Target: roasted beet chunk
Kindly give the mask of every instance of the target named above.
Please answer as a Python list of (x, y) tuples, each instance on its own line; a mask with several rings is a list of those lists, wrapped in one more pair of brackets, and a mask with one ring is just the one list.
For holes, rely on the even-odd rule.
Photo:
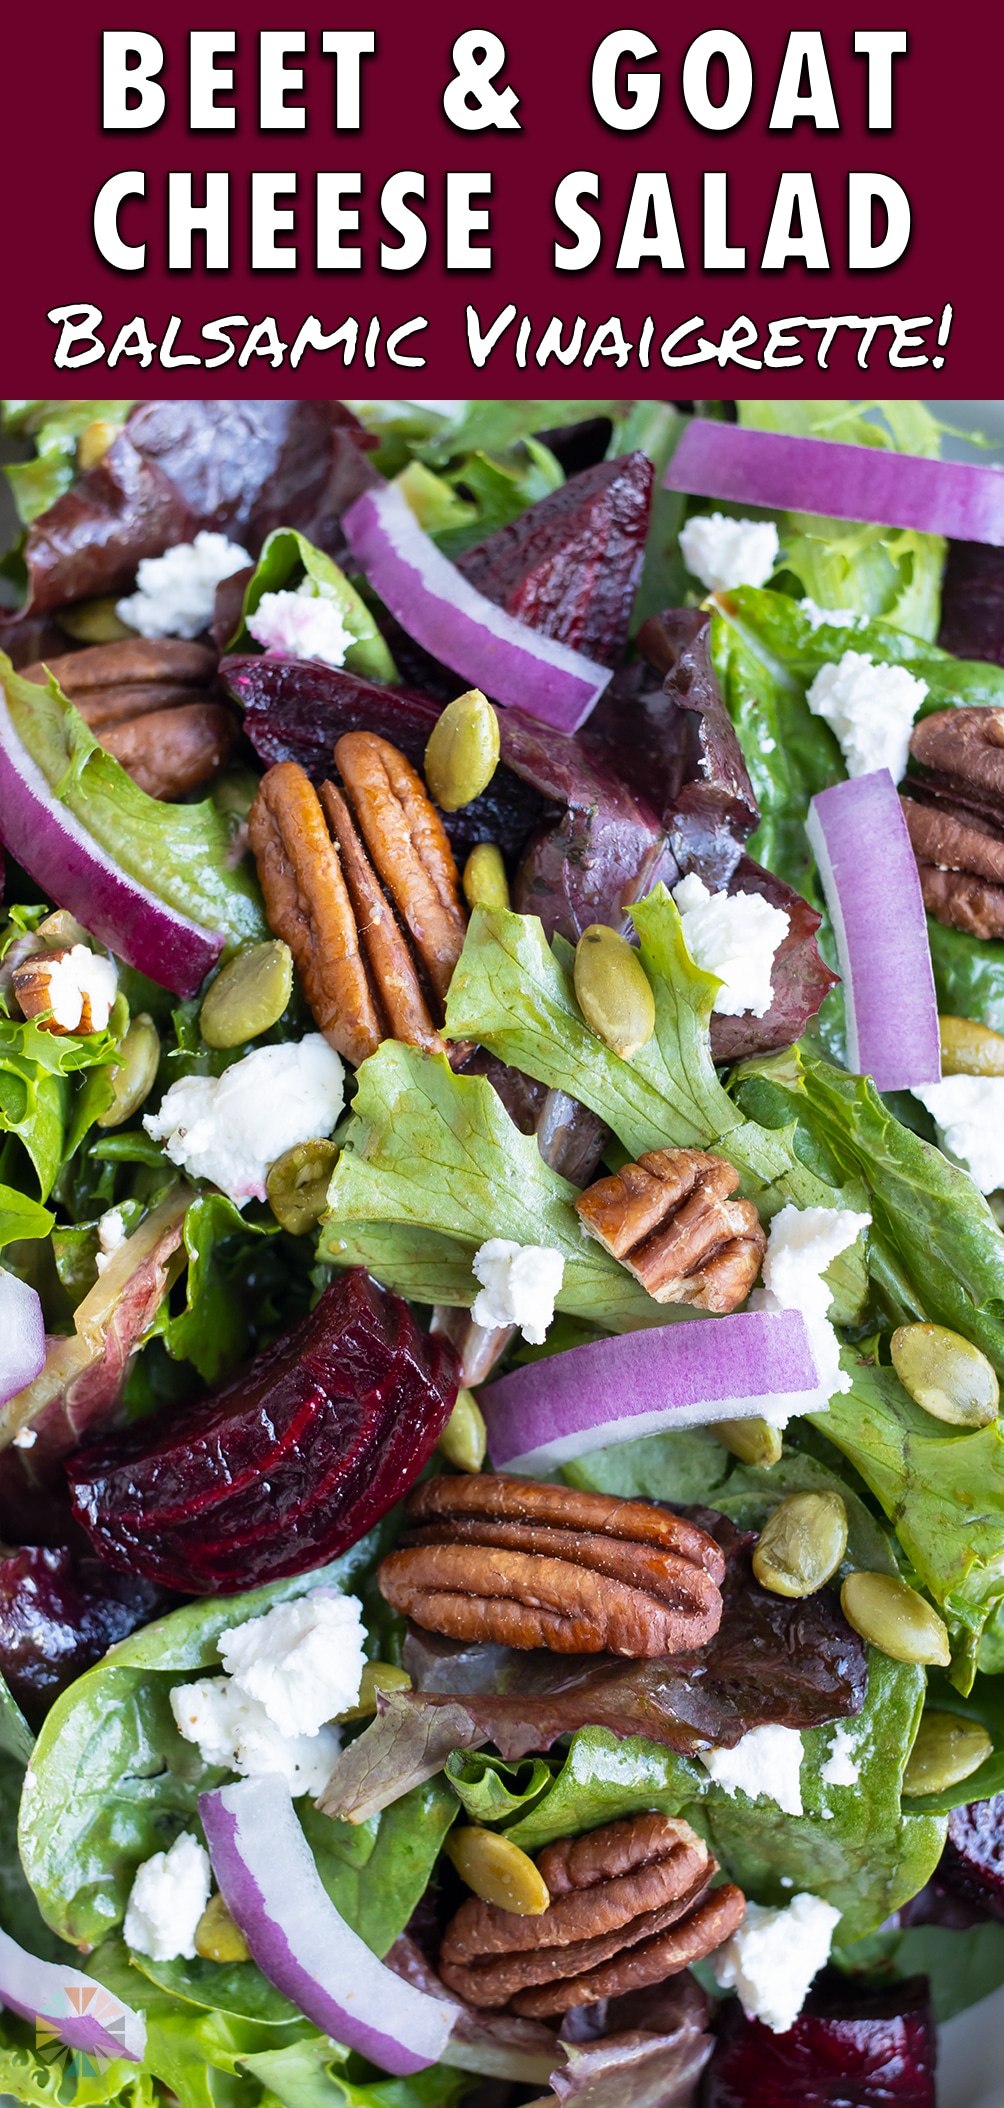
[(530, 507), (515, 521), (458, 557), (457, 567), (481, 593), (532, 628), (608, 666), (616, 666), (624, 651), (633, 601), (641, 571), (648, 525), (653, 471), (649, 458), (640, 451), (587, 469)]
[(0, 1672), (33, 1727), (38, 1725), (56, 1695), (100, 1657), (108, 1647), (157, 1614), (168, 1600), (149, 1582), (113, 1573), (97, 1558), (73, 1556), (67, 1548), (25, 1547), (0, 1560)]
[(77, 1516), (109, 1564), (186, 1592), (207, 1593), (247, 1587), (312, 1568), (356, 1542), (411, 1485), (432, 1450), (456, 1400), (456, 1359), (449, 1342), (421, 1333), (405, 1303), (355, 1268), (337, 1277), (311, 1313), (222, 1389), (155, 1428), (83, 1451), (67, 1464)]
[(719, 2026), (719, 2040), (705, 2079), (704, 2108), (935, 2108), (935, 2034), (926, 1978), (911, 1978), (882, 1993), (862, 1994), (842, 1989), (811, 1994), (795, 2025), (785, 2034), (775, 2034), (759, 2021), (746, 2021), (737, 1998), (724, 2007)]
[(958, 1807), (949, 1816), (947, 1841), (937, 1871), (937, 1884), (995, 1918), (1004, 1920), (1004, 1793), (989, 1799)]
[(1004, 550), (975, 542), (951, 541), (949, 547), (942, 593), (942, 618), (938, 641), (941, 648), (959, 656), (1004, 664)]

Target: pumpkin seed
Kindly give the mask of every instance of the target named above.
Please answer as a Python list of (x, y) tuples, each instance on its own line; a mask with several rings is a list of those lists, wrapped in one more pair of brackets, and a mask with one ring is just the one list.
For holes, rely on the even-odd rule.
[(411, 1678), (405, 1670), (393, 1664), (377, 1661), (364, 1664), (358, 1696), (354, 1706), (336, 1717), (342, 1723), (372, 1716), (377, 1710), (377, 1692), (411, 1689)]
[(492, 779), (499, 761), (500, 735), (496, 711), (479, 689), (471, 689), (444, 709), (431, 733), (425, 752), (425, 777), (430, 794), (443, 811), (452, 812), (466, 805), (482, 793)]
[(80, 434), (77, 444), (77, 467), (82, 474), (99, 465), (123, 428), (123, 423), (101, 418), (94, 418), (86, 425)]
[(80, 644), (94, 645), (123, 640), (137, 633), (119, 617), (115, 597), (99, 597), (76, 603), (55, 612), (55, 619), (59, 628)]
[(486, 1427), (481, 1411), (471, 1390), (467, 1388), (460, 1388), (451, 1416), (439, 1440), (439, 1449), (445, 1460), (457, 1469), (471, 1474), (481, 1471), (486, 1451)]
[(228, 1049), (260, 1036), (277, 1022), (288, 1004), (292, 988), (293, 964), (289, 946), (273, 938), (238, 953), (220, 972), (207, 993), (200, 1012), (200, 1028), (205, 1044), (217, 1049)]
[(768, 1468), (780, 1461), (783, 1447), (781, 1431), (762, 1418), (752, 1417), (744, 1419), (730, 1419), (714, 1422), (709, 1430), (723, 1446), (747, 1465)]
[(993, 1742), (986, 1730), (978, 1723), (959, 1715), (937, 1711), (923, 1714), (916, 1738), (905, 1769), (902, 1791), (905, 1796), (916, 1796), (944, 1791), (970, 1776), (992, 1754)]
[(982, 1351), (958, 1333), (937, 1324), (917, 1322), (899, 1327), (892, 1335), (890, 1349), (894, 1368), (903, 1386), (923, 1410), (942, 1422), (973, 1428), (989, 1425), (997, 1416), (1000, 1396), (998, 1379), (992, 1365)]
[(266, 1194), (273, 1213), (283, 1229), (295, 1236), (305, 1236), (315, 1227), (325, 1209), (328, 1188), (339, 1151), (334, 1141), (320, 1139), (295, 1145), (281, 1155), (269, 1169), (266, 1180)]
[(977, 1021), (953, 1016), (938, 1016), (943, 1075), (1004, 1076), (1004, 1036)]
[(581, 1011), (591, 1029), (621, 1057), (629, 1061), (651, 1038), (655, 1025), (655, 1008), (653, 992), (637, 951), (618, 932), (603, 924), (593, 924), (583, 931), (576, 947), (574, 969), (575, 992)]
[(858, 1634), (892, 1659), (947, 1668), (952, 1655), (947, 1628), (938, 1613), (914, 1590), (894, 1576), (858, 1570), (846, 1577), (841, 1590), (841, 1607), (848, 1622)]
[(504, 1835), (476, 1826), (462, 1826), (449, 1832), (443, 1848), (468, 1887), (482, 1900), (510, 1913), (521, 1915), (541, 1915), (550, 1905), (550, 1895), (546, 1884), (532, 1859)]
[(140, 1013), (131, 1022), (122, 1041), (117, 1062), (108, 1072), (113, 1092), (112, 1102), (97, 1119), (96, 1125), (102, 1129), (118, 1128), (135, 1113), (151, 1091), (157, 1075), (161, 1051), (159, 1037), (153, 1019), (146, 1013)]
[(510, 905), (509, 885), (501, 852), (495, 844), (486, 842), (477, 845), (470, 853), (465, 864), (462, 883), (466, 900), (472, 912), (478, 906), (488, 909), (508, 909)]
[(242, 1932), (231, 1916), (221, 1893), (216, 1893), (210, 1899), (197, 1925), (194, 1940), (196, 1952), (201, 1958), (221, 1964), (227, 1964), (245, 1961), (250, 1958), (250, 1951)]
[(846, 1552), (848, 1528), (845, 1504), (838, 1494), (826, 1491), (796, 1494), (782, 1501), (766, 1521), (753, 1554), (753, 1568), (756, 1579), (769, 1591), (792, 1600), (808, 1596), (823, 1586), (837, 1570)]

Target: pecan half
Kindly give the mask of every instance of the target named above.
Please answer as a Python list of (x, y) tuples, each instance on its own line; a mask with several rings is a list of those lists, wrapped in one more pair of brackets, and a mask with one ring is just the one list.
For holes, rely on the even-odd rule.
[(438, 1000), (443, 1004), (466, 936), (466, 918), (460, 903), (457, 867), (445, 830), (417, 772), (398, 749), (372, 732), (351, 732), (340, 737), (334, 748), (335, 762), (351, 799), (370, 855), (411, 934)]
[(989, 706), (946, 709), (924, 717), (916, 726), (910, 739), (910, 754), (924, 766), (952, 776), (965, 783), (1004, 800), (1004, 710)]
[(718, 1546), (700, 1528), (653, 1505), (493, 1473), (473, 1478), (433, 1477), (412, 1490), (405, 1510), (409, 1529), (398, 1548), (382, 1562), (377, 1579), (386, 1601), (422, 1627), (458, 1639), (489, 1640), (520, 1649), (542, 1648), (561, 1653), (612, 1653), (635, 1658), (678, 1653), (704, 1644), (719, 1629), (724, 1562)]
[(177, 639), (128, 638), (26, 666), (22, 676), (44, 686), (51, 674), (101, 743), (149, 795), (161, 799), (176, 798), (212, 779), (230, 756), (239, 730), (233, 711), (211, 697), (216, 667), (215, 653), (201, 645)]
[(687, 1304), (724, 1314), (733, 1311), (745, 1300), (758, 1274), (767, 1241), (752, 1201), (731, 1199), (739, 1184), (739, 1174), (726, 1159), (694, 1149), (663, 1149), (647, 1153), (612, 1176), (596, 1181), (574, 1203), (584, 1228), (637, 1278), (657, 1302)]
[(963, 819), (943, 806), (923, 804), (911, 796), (903, 796), (901, 803), (918, 864), (927, 863), (949, 870), (968, 873), (997, 885), (1004, 885), (1004, 837), (995, 833), (987, 822), (974, 816)]
[(964, 871), (946, 869), (918, 860), (918, 871), (925, 908), (940, 922), (981, 939), (1004, 937), (1004, 886), (991, 884)]
[(901, 803), (917, 861), (925, 907), (939, 922), (984, 939), (1004, 935), (1004, 710), (987, 706), (939, 711), (920, 721), (909, 742), (913, 766), (901, 786)]
[(320, 787), (321, 806), (339, 856), (351, 899), (357, 927), (382, 998), (392, 1036), (415, 1045), (442, 1051), (443, 1043), (432, 1020), (417, 973), (395, 915), (378, 882), (361, 843), (344, 795), (328, 781)]
[(709, 1891), (718, 1866), (704, 1843), (685, 1821), (648, 1813), (573, 1839), (562, 1839), (541, 1850), (536, 1862), (553, 1900), (540, 1916), (522, 1917), (473, 1899), (464, 1902), (443, 1936), (439, 1965), (442, 1981), (468, 2003), (538, 2018), (659, 1982), (711, 1952), (738, 1927), (746, 1910), (743, 1894), (731, 1884)]

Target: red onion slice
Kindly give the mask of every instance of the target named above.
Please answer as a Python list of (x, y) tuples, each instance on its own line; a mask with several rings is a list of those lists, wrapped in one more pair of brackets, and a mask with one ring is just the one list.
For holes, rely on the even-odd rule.
[(805, 830), (819, 870), (836, 940), (845, 995), (848, 1065), (855, 1073), (871, 1075), (879, 1091), (906, 1089), (941, 1079), (937, 1002), (925, 913), (916, 861), (897, 791), (887, 768), (834, 785), (812, 798)]
[(864, 521), (1004, 547), (1004, 477), (993, 468), (932, 460), (849, 443), (766, 432), (711, 420), (693, 419), (682, 435), (664, 476), (665, 487), (694, 495), (759, 506)]
[(272, 1774), (248, 1778), (200, 1797), (199, 1808), (213, 1869), (225, 1902), (262, 1971), (315, 2025), (397, 2077), (409, 2076), (432, 2065), (444, 2051), (459, 2008), (403, 1982), (377, 1958), (340, 1916), (325, 1892), (284, 1781)]
[(125, 2005), (96, 1980), (65, 1964), (45, 1962), (22, 1948), (4, 1932), (0, 1931), (0, 2002), (35, 2026), (41, 2038), (42, 2030), (49, 2030), (70, 2047), (87, 2055), (141, 2062), (146, 2046), (146, 2025), (142, 2014)]
[(0, 1268), (0, 1405), (4, 1404), (38, 1376), (45, 1363), (46, 1349), (42, 1308), (37, 1292), (9, 1271)]
[(568, 647), (538, 633), (481, 595), (437, 548), (419, 524), (400, 491), (392, 483), (364, 493), (343, 515), (341, 523), (353, 554), (386, 605), (414, 639), (467, 682), (480, 687), (498, 703), (515, 706), (568, 733), (582, 725), (611, 678), (610, 671)]
[(0, 840), (49, 897), (74, 914), (89, 931), (127, 963), (182, 997), (193, 996), (219, 957), (224, 941), (224, 933), (208, 931), (166, 904), (140, 882), (127, 875), (56, 796), (16, 732), (0, 682)]
[(595, 1449), (657, 1433), (710, 1424), (717, 1420), (761, 1416), (774, 1420), (827, 1407), (801, 1313), (787, 1310), (779, 1312), (751, 1311), (699, 1322), (680, 1322), (590, 1343), (516, 1369), (478, 1394), (488, 1427), (488, 1446), (493, 1468), (536, 1476)]

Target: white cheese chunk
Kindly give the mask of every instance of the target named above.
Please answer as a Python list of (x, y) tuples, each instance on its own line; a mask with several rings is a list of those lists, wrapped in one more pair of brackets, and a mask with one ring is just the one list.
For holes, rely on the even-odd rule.
[[(838, 1338), (827, 1316), (832, 1297), (823, 1275), (834, 1259), (851, 1246), (871, 1221), (871, 1215), (824, 1208), (799, 1209), (789, 1202), (772, 1218), (762, 1270), (763, 1286), (753, 1291), (749, 1307), (767, 1310), (797, 1309), (803, 1316), (822, 1389), (828, 1399), (851, 1389), (851, 1379), (840, 1368)], [(787, 1419), (779, 1414), (774, 1424), (784, 1426)]]
[(247, 550), (220, 533), (204, 530), (198, 533), (192, 543), (178, 544), (159, 557), (143, 558), (137, 568), (137, 591), (115, 603), (120, 620), (146, 638), (171, 636), (192, 639), (204, 631), (212, 620), (217, 585), (253, 562)]
[(240, 1207), (252, 1198), (265, 1200), (267, 1170), (283, 1152), (300, 1143), (329, 1136), (342, 1110), (344, 1081), (341, 1059), (318, 1032), (297, 1041), (257, 1048), (216, 1078), (193, 1076), (179, 1079), (167, 1089), (158, 1112), (144, 1116), (144, 1129), (154, 1140), (162, 1142), (170, 1159), (196, 1177), (212, 1181)]
[(834, 626), (856, 628), (867, 625), (867, 616), (848, 609), (839, 608), (828, 609), (818, 606), (809, 596), (805, 596), (798, 604), (799, 612), (808, 620), (813, 631), (825, 626)]
[(752, 1799), (769, 1798), (788, 1815), (800, 1816), (803, 1811), (800, 1782), (803, 1747), (800, 1732), (783, 1726), (767, 1724), (748, 1731), (733, 1748), (714, 1748), (697, 1753), (711, 1777), (732, 1798), (740, 1791)]
[(711, 591), (729, 590), (745, 585), (763, 587), (776, 568), (780, 552), (777, 530), (773, 522), (731, 517), (716, 513), (693, 516), (680, 532), (680, 546), (688, 570)]
[(771, 976), (774, 956), (790, 927), (789, 916), (756, 893), (711, 893), (697, 874), (692, 872), (675, 886), (672, 894), (681, 916), (684, 940), (690, 957), (699, 968), (718, 977), (722, 984), (714, 997), (714, 1012), (735, 1017), (748, 1012), (760, 1018), (770, 1009), (772, 998)]
[(564, 1259), (558, 1251), (550, 1247), (522, 1246), (515, 1242), (496, 1238), (483, 1242), (473, 1258), (472, 1269), (481, 1286), (471, 1311), (473, 1322), (490, 1330), (510, 1325), (518, 1326), (528, 1344), (542, 1345), (554, 1315), (554, 1301), (562, 1286)]
[(126, 1240), (127, 1236), (121, 1209), (113, 1208), (104, 1213), (97, 1224), (99, 1250), (96, 1255), (96, 1267), (99, 1275), (105, 1271), (115, 1253)]
[(776, 2033), (787, 2033), (798, 2016), (812, 1981), (828, 1958), (834, 1931), (842, 1913), (810, 1892), (796, 1894), (784, 1910), (748, 1903), (744, 1920), (736, 1932), (711, 1958), (711, 1965), (720, 1988), (736, 1988), (747, 2018), (760, 2020)]
[(982, 1193), (991, 1193), (1004, 1186), (1004, 1077), (977, 1077), (954, 1074), (937, 1083), (914, 1087), (912, 1094), (924, 1104), (936, 1123), (939, 1139), (945, 1153), (968, 1172)]
[(824, 1784), (832, 1786), (852, 1786), (858, 1784), (860, 1777), (860, 1767), (853, 1753), (858, 1745), (855, 1728), (840, 1720), (836, 1725), (829, 1753), (820, 1773), (820, 1779)]
[(89, 1002), (91, 1031), (98, 1032), (106, 1029), (117, 989), (117, 970), (112, 960), (94, 952), (86, 945), (77, 943), (70, 948), (64, 957), (53, 956), (47, 963), (47, 991), (53, 1022), (67, 1032), (75, 1032), (81, 1023), (85, 996)]
[(263, 594), (257, 608), (247, 621), (248, 632), (270, 653), (287, 653), (298, 657), (316, 659), (335, 667), (341, 667), (354, 640), (337, 606), (313, 585), (313, 581), (306, 579), (297, 591), (286, 590)]
[(824, 666), (815, 677), (806, 697), (810, 712), (822, 717), (835, 733), (842, 751), (851, 778), (887, 767), (896, 783), (905, 772), (913, 721), (927, 693), (927, 684), (904, 667), (875, 663), (865, 655), (849, 649), (837, 663)]
[(317, 1590), (295, 1601), (278, 1604), (263, 1616), (222, 1632), (218, 1641), (220, 1656), (236, 1690), (261, 1705), (283, 1736), (314, 1736), (323, 1724), (353, 1706), (358, 1697), (364, 1662), (364, 1630), (359, 1599), (333, 1590)]
[(158, 1852), (139, 1867), (130, 1892), (123, 1929), (125, 1941), (131, 1947), (159, 1962), (180, 1958), (191, 1959), (195, 1956), (195, 1932), (210, 1895), (210, 1863), (207, 1853), (194, 1836), (182, 1832), (168, 1851)]
[(340, 1747), (339, 1730), (327, 1726), (312, 1734), (283, 1735), (258, 1700), (247, 1697), (230, 1677), (220, 1676), (173, 1687), (170, 1696), (172, 1712), (181, 1736), (197, 1746), (206, 1765), (223, 1766), (245, 1776), (277, 1774), (285, 1779), (293, 1796), (319, 1794), (327, 1781)]

